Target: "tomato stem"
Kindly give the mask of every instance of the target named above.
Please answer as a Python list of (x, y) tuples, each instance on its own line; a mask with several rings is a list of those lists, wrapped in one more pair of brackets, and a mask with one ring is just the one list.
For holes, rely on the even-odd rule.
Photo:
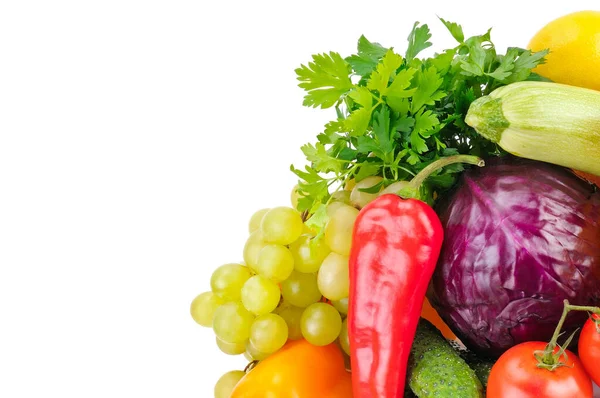
[[(571, 305), (566, 298), (563, 302), (564, 303), (563, 312), (552, 337), (545, 349), (539, 356), (536, 353), (536, 357), (538, 360), (538, 367), (543, 367), (552, 370), (561, 365), (559, 358), (561, 357), (573, 338), (575, 333), (574, 333), (568, 338), (563, 347), (560, 347), (557, 342), (559, 337), (560, 337), (562, 328), (567, 316), (570, 311), (585, 311), (600, 315), (600, 307), (587, 306)], [(554, 352), (557, 346), (561, 348), (557, 353)]]
[(585, 311), (593, 313), (597, 315), (600, 315), (600, 307), (586, 306), (584, 306), (572, 305), (568, 303), (568, 300), (564, 300), (565, 306), (570, 310)]

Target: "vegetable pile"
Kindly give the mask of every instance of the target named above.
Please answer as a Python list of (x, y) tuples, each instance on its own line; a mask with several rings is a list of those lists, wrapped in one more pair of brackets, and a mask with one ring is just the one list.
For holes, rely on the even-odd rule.
[[(404, 53), (360, 36), (355, 54), (346, 57), (334, 52), (313, 55), (312, 60), (296, 70), (299, 86), (305, 91), (304, 106), (335, 110), (335, 117), (312, 142), (301, 147), (308, 165), (290, 168), (299, 179), (291, 194), (291, 206), (260, 209), (250, 218), (242, 263), (228, 263), (215, 269), (210, 281), (211, 290), (198, 295), (191, 303), (191, 317), (202, 326), (213, 328), (219, 349), (229, 355), (243, 355), (250, 361), (246, 370), (227, 372), (215, 385), (215, 398), (292, 397), (296, 398), (513, 397), (593, 397), (592, 381), (600, 384), (600, 191), (590, 180), (600, 175), (600, 93), (594, 89), (595, 74), (588, 88), (554, 82), (535, 71), (556, 70), (545, 62), (553, 47), (533, 51), (512, 46), (500, 54), (491, 40), (491, 32), (466, 38), (460, 25), (439, 18), (458, 44), (428, 57), (419, 56), (432, 45), (428, 26), (414, 23)], [(563, 17), (578, 21), (599, 18), (586, 14)]]

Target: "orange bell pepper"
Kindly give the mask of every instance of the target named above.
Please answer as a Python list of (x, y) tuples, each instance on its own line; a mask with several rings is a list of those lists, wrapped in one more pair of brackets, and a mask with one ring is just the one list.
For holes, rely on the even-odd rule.
[(313, 345), (302, 339), (288, 342), (281, 350), (262, 361), (241, 379), (234, 389), (230, 398), (352, 398), (352, 389), (351, 374), (345, 370), (344, 360), (341, 350), (334, 344), (319, 347)]

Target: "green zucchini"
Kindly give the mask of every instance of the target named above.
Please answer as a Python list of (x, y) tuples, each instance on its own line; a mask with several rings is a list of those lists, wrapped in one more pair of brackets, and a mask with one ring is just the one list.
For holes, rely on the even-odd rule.
[(511, 84), (499, 88), (473, 102), (468, 110), (465, 121), (481, 135), (515, 156), (556, 164), (600, 176), (600, 91), (555, 83), (526, 81)]

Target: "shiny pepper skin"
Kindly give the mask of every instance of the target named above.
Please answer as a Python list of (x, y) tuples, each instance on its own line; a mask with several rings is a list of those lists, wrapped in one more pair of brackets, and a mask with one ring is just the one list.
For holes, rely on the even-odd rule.
[(323, 346), (314, 346), (303, 339), (288, 342), (281, 350), (258, 363), (254, 369), (244, 376), (236, 386), (230, 398), (353, 398), (351, 375), (345, 368), (343, 355), (339, 347), (334, 344)]
[(428, 285), (437, 262), (443, 239), (442, 225), (434, 210), (424, 202), (416, 199), (404, 199), (394, 194), (387, 194), (379, 197), (364, 207), (355, 221), (350, 259), (350, 288), (348, 321), (354, 396), (358, 398), (402, 398), (404, 393), (407, 363)]

